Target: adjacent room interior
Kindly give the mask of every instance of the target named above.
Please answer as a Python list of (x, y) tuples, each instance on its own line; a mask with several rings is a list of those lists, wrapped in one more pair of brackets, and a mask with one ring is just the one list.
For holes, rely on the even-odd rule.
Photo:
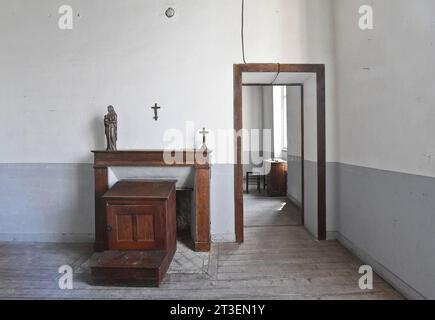
[(304, 156), (303, 139), (304, 124), (303, 119), (304, 83), (310, 76), (287, 73), (276, 74), (272, 73), (253, 73), (245, 75), (243, 82), (243, 127), (249, 134), (244, 136), (245, 142), (250, 147), (245, 147), (243, 156), (244, 198), (244, 227), (291, 226), (304, 226), (303, 185), (304, 170), (303, 163)]

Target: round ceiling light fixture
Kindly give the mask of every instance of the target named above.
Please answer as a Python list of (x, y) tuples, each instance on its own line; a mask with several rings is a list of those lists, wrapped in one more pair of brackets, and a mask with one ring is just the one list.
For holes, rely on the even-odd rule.
[(165, 12), (166, 17), (168, 18), (172, 18), (175, 14), (175, 9), (171, 7), (169, 7)]

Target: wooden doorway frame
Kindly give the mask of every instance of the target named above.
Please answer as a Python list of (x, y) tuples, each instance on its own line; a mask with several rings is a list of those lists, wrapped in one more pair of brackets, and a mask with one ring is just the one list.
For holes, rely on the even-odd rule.
[(272, 72), (315, 73), (317, 85), (317, 180), (318, 192), (317, 196), (318, 212), (317, 237), (320, 241), (326, 240), (326, 153), (325, 88), (325, 64), (233, 64), (234, 116), (235, 144), (234, 183), (235, 224), (236, 241), (240, 243), (244, 241), (243, 202), (243, 175), (242, 152), (242, 137), (237, 134), (243, 127), (242, 96), (242, 86), (243, 88), (242, 76), (244, 72)]

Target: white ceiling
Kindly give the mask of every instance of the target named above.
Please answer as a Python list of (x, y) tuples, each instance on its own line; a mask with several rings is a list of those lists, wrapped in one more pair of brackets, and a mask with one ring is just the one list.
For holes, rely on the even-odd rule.
[[(242, 75), (242, 80), (243, 84), (271, 84), (275, 78), (277, 74), (276, 72), (244, 72)], [(316, 75), (313, 73), (291, 72), (281, 72), (278, 76), (274, 83), (276, 85), (285, 84), (304, 83), (308, 79)]]

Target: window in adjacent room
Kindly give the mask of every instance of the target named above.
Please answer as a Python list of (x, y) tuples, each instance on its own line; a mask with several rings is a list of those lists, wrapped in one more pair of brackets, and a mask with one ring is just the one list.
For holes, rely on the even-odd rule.
[(273, 86), (273, 116), (274, 146), (274, 150), (280, 150), (279, 152), (275, 152), (275, 157), (286, 158), (287, 146), (287, 93), (286, 86)]

